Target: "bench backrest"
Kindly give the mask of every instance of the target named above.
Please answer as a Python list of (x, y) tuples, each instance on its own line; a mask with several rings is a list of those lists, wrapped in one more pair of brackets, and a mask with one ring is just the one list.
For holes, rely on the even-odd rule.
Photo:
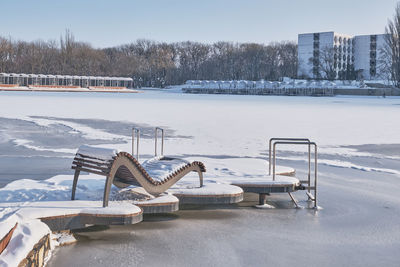
[(72, 165), (72, 169), (106, 176), (110, 173), (111, 167), (114, 160), (115, 159), (107, 160), (101, 159), (78, 153), (77, 153), (73, 161)]

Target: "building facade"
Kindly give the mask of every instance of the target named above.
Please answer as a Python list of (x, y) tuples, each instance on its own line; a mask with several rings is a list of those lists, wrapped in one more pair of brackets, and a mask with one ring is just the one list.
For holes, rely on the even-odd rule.
[(379, 66), (380, 50), (385, 44), (385, 34), (375, 35), (367, 35), (353, 36), (331, 32), (323, 32), (319, 33), (298, 34), (298, 77), (320, 79), (352, 79), (356, 78), (361, 79), (381, 79), (383, 74), (379, 72)]

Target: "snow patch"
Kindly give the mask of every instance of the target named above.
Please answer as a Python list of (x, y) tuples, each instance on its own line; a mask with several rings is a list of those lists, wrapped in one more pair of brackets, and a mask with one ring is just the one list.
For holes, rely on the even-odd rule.
[(113, 159), (119, 152), (118, 150), (114, 149), (96, 147), (92, 146), (83, 145), (81, 146), (80, 146), (77, 152), (77, 154), (79, 154), (107, 161), (113, 160)]
[(155, 157), (145, 161), (142, 164), (142, 166), (153, 179), (157, 181), (162, 181), (166, 179), (170, 174), (176, 171), (177, 171), (188, 164), (190, 162), (182, 159), (175, 158), (167, 159), (163, 159), (163, 155), (159, 157)]

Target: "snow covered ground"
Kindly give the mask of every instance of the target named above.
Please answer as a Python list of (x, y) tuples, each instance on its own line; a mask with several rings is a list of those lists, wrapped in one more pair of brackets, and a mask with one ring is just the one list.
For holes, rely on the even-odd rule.
[[(141, 162), (152, 157), (154, 152), (153, 127), (160, 126), (166, 128), (165, 154), (204, 162), (207, 169), (205, 180), (223, 181), (244, 178), (262, 178), (267, 171), (267, 140), (272, 137), (308, 137), (319, 144), (320, 172), (320, 205), (324, 209), (317, 213), (285, 209), (289, 199), (285, 196), (278, 196), (270, 200), (283, 209), (271, 211), (252, 210), (248, 208), (222, 212), (229, 221), (219, 218), (218, 211), (178, 212), (181, 219), (160, 223), (160, 227), (174, 228), (175, 223), (180, 230), (172, 231), (180, 247), (190, 255), (195, 249), (211, 255), (204, 263), (224, 263), (217, 259), (222, 256), (230, 265), (295, 263), (303, 265), (312, 260), (317, 250), (320, 254), (314, 262), (325, 265), (344, 265), (345, 261), (328, 261), (333, 256), (347, 257), (352, 265), (395, 265), (400, 259), (393, 251), (400, 249), (400, 232), (396, 223), (400, 217), (398, 192), (400, 175), (400, 126), (395, 119), (400, 112), (400, 98), (352, 97), (335, 97), (323, 98), (301, 97), (210, 95), (185, 95), (176, 90), (166, 91), (150, 90), (140, 94), (55, 93), (39, 92), (0, 92), (0, 187), (19, 179), (45, 180), (57, 175), (53, 180), (29, 183), (53, 188), (53, 192), (27, 191), (20, 194), (21, 200), (43, 200), (48, 194), (63, 198), (70, 194), (63, 187), (72, 176), (71, 163), (78, 146), (85, 144), (131, 151), (131, 126), (139, 127), (143, 130), (140, 146)], [(83, 234), (81, 239), (86, 240), (73, 247), (60, 249), (48, 265), (59, 266), (70, 264), (69, 251), (86, 251), (77, 258), (74, 264), (91, 263), (107, 266), (108, 259), (114, 259), (118, 266), (130, 261), (118, 253), (91, 255), (87, 249), (110, 246), (116, 251), (138, 254), (131, 261), (157, 265), (158, 258), (142, 249), (153, 247), (162, 254), (161, 246), (155, 245), (155, 241), (163, 233), (162, 229), (151, 232), (149, 223), (144, 222), (139, 225), (125, 228), (113, 228), (108, 231), (94, 234)], [(281, 147), (277, 155), (279, 164), (294, 167), (303, 179), (306, 169), (306, 149), (297, 147)], [(185, 245), (190, 239), (184, 233), (196, 231), (197, 227), (211, 232), (203, 235), (193, 234), (198, 239), (218, 236), (227, 247), (211, 252), (218, 245), (212, 241), (207, 249)], [(189, 260), (174, 249), (171, 265), (185, 265)], [(10, 202), (8, 188), (0, 190), (0, 201)], [(258, 225), (265, 221), (274, 232), (282, 235), (274, 235)], [(308, 237), (314, 252), (298, 240)], [(241, 239), (227, 238), (230, 230), (238, 232)], [(103, 233), (106, 239), (105, 243), (91, 242), (87, 240), (100, 238)], [(97, 186), (89, 195), (81, 194), (85, 189), (78, 189), (78, 193), (89, 198), (91, 193), (96, 194)], [(143, 248), (134, 242), (139, 238), (144, 241)], [(369, 235), (379, 235), (378, 241), (365, 237)], [(305, 253), (301, 260), (288, 260), (287, 254), (297, 259)], [(252, 255), (256, 260), (246, 262), (247, 255)], [(244, 246), (229, 245), (243, 240)], [(253, 237), (258, 248), (254, 248), (249, 237)], [(349, 252), (354, 244), (357, 248), (350, 257)], [(261, 236), (269, 241), (262, 246)], [(283, 262), (273, 260), (274, 256), (281, 259), (285, 257)], [(211, 216), (212, 222), (200, 220)], [(307, 231), (304, 237), (298, 227)], [(263, 246), (271, 252), (264, 255)], [(244, 225), (240, 230), (234, 222)], [(24, 183), (28, 181), (18, 181), (12, 185)], [(369, 256), (361, 259), (366, 252)], [(187, 180), (196, 179), (195, 175)]]

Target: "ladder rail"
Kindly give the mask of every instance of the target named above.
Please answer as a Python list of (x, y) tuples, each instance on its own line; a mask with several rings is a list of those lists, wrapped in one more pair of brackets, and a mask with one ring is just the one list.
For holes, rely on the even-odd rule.
[[(280, 141), (293, 141), (300, 142), (305, 141), (310, 142), (310, 139), (306, 138), (270, 138), (269, 143), (269, 170), (268, 175), (271, 175), (272, 159), (271, 153), (272, 147), (273, 142)], [(308, 178), (310, 184), (311, 161), (311, 153), (310, 144), (308, 147)]]
[[(279, 145), (304, 145), (313, 146), (314, 148), (314, 185), (315, 186), (311, 187), (311, 181), (309, 182), (308, 187), (308, 194), (313, 188), (314, 192), (314, 199), (310, 199), (314, 201), (314, 208), (317, 208), (317, 195), (318, 165), (318, 147), (316, 143), (315, 142), (305, 141), (275, 141), (273, 145), (273, 181), (275, 181), (276, 171), (276, 146)], [(307, 194), (309, 198), (311, 197)]]
[(165, 155), (164, 154), (164, 129), (160, 127), (156, 127), (155, 130), (155, 156), (157, 156), (158, 139), (158, 133), (161, 132), (161, 156)]
[(133, 127), (132, 130), (132, 156), (134, 156), (135, 152), (135, 133), (137, 137), (136, 140), (136, 158), (139, 162), (139, 151), (140, 133), (140, 128)]

